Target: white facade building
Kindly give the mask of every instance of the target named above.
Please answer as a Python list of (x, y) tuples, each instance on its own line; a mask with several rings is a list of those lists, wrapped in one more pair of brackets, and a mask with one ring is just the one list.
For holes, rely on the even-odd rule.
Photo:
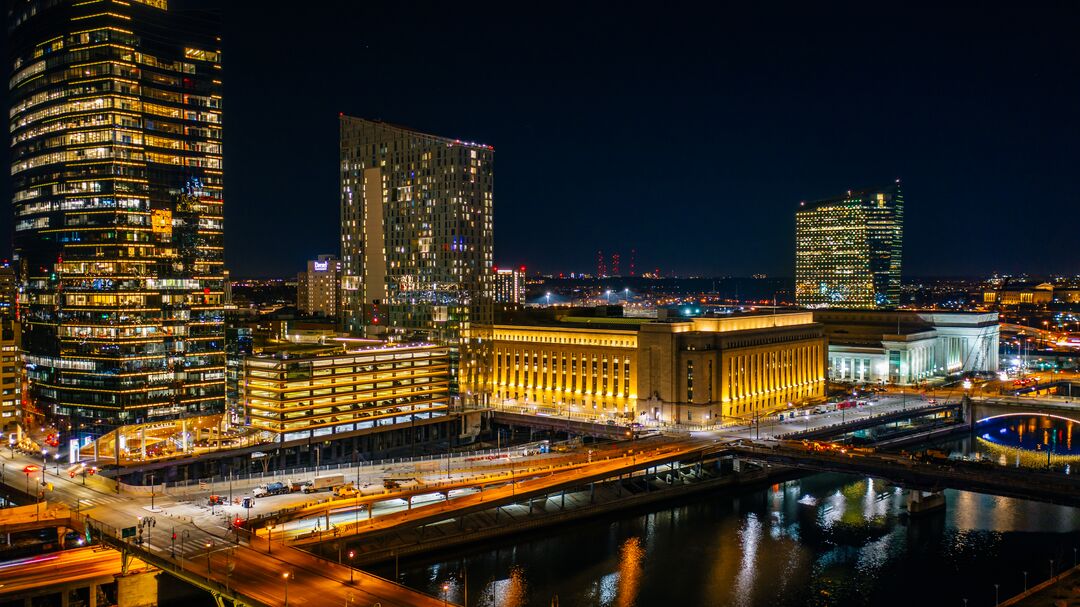
[(909, 385), (966, 372), (996, 372), (998, 368), (999, 326), (997, 313), (893, 311), (826, 310), (814, 312), (815, 321), (823, 324), (828, 338), (828, 375), (830, 380), (844, 383)]

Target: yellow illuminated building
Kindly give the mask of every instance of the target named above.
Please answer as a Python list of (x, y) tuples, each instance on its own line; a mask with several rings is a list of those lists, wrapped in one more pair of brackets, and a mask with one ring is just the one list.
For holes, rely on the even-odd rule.
[(369, 345), (349, 351), (339, 347), (306, 355), (295, 355), (283, 352), (273, 355), (249, 356), (245, 358), (241, 388), (241, 398), (253, 429), (269, 433), (279, 441), (318, 437), (423, 420), (445, 415), (448, 409), (449, 371), (449, 348), (427, 344), (392, 345), (365, 340)]
[(563, 316), (522, 324), (501, 324), (490, 327), (490, 380), (487, 390), (496, 406), (521, 407), (555, 415), (578, 414), (706, 426), (756, 416), (825, 397), (826, 342), (822, 328), (809, 312), (762, 315), (756, 314), (698, 318), (669, 322), (644, 319)]

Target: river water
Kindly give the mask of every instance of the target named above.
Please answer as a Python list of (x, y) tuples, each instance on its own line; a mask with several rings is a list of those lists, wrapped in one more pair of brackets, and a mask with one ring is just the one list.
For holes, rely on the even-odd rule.
[[(401, 582), (440, 597), (445, 593), (450, 602), (463, 603), (467, 579), (469, 607), (549, 607), (555, 599), (560, 607), (733, 606), (741, 607), (962, 605), (965, 597), (971, 607), (994, 605), (996, 583), (1002, 599), (1023, 590), (1025, 570), (1032, 585), (1049, 577), (1051, 567), (1071, 566), (1080, 542), (1080, 509), (949, 490), (945, 511), (908, 519), (901, 490), (881, 480), (834, 474), (818, 474), (765, 487), (700, 495), (683, 501), (552, 528), (539, 533), (400, 564)], [(1045, 466), (1045, 448), (1050, 445), (1055, 465), (1066, 465), (1078, 446), (1071, 441), (1073, 422), (1033, 418), (1008, 418), (979, 427), (978, 435), (941, 446), (950, 452), (1011, 465)], [(374, 571), (392, 579), (395, 570), (392, 563)]]

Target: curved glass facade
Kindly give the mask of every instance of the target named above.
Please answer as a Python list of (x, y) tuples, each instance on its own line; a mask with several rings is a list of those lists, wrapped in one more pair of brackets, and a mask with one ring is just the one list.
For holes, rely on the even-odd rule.
[(70, 424), (76, 433), (100, 434), (120, 425), (224, 410), (223, 238), (221, 53), (218, 21), (210, 14), (171, 11), (164, 0), (108, 1), (22, 0), (11, 4), (8, 13), (15, 262), (20, 290), (19, 304), (33, 405), (41, 412)]

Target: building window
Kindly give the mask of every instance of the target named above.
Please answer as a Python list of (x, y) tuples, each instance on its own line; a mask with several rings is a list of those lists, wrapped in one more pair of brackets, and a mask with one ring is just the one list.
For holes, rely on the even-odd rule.
[(687, 401), (692, 403), (693, 399), (693, 361), (688, 359), (687, 364), (686, 378), (687, 394)]

